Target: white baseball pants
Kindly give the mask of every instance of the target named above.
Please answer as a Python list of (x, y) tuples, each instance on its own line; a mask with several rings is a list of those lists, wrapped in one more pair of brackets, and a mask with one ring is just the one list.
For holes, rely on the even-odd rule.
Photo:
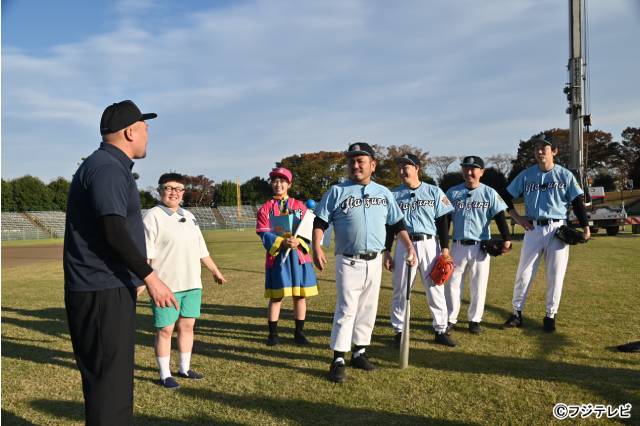
[(448, 321), (454, 324), (456, 323), (460, 309), (464, 280), (468, 272), (470, 285), (470, 302), (468, 310), (468, 321), (473, 322), (481, 322), (484, 310), (487, 286), (490, 268), (490, 256), (485, 252), (481, 250), (479, 243), (474, 245), (463, 245), (454, 241), (451, 252), (455, 267), (449, 282), (445, 284), (445, 294), (448, 313)]
[(351, 345), (366, 346), (370, 344), (377, 313), (378, 301), (382, 271), (382, 256), (378, 255), (375, 259), (369, 261), (349, 258), (341, 255), (336, 255), (336, 303), (331, 336), (331, 347), (334, 351), (347, 352), (351, 350)]
[(558, 310), (562, 292), (563, 282), (569, 259), (569, 245), (554, 237), (556, 230), (566, 222), (564, 221), (550, 223), (544, 226), (535, 226), (533, 230), (525, 232), (524, 242), (521, 252), (515, 281), (513, 299), (512, 303), (514, 311), (523, 311), (526, 299), (541, 259), (544, 255), (547, 279), (546, 302), (546, 314), (553, 318)]
[(404, 260), (407, 253), (406, 247), (401, 243), (397, 243), (394, 258), (393, 285), (393, 292), (390, 318), (393, 329), (397, 333), (402, 331), (406, 306), (407, 274), (411, 269), (411, 284), (415, 279), (419, 270), (425, 292), (427, 301), (433, 320), (433, 327), (436, 332), (445, 332), (447, 325), (447, 308), (443, 285), (435, 285), (430, 277), (430, 273), (440, 253), (437, 241), (433, 239), (412, 242), (418, 257), (418, 264), (412, 268), (408, 268)]

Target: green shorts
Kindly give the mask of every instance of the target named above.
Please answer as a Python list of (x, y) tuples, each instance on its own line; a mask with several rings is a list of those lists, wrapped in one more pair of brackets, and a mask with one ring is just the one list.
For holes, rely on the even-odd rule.
[(192, 289), (175, 293), (174, 294), (180, 308), (179, 312), (174, 306), (164, 308), (158, 307), (153, 302), (151, 302), (154, 321), (154, 326), (157, 328), (163, 328), (173, 324), (177, 321), (179, 317), (194, 318), (199, 318), (201, 305), (202, 289)]

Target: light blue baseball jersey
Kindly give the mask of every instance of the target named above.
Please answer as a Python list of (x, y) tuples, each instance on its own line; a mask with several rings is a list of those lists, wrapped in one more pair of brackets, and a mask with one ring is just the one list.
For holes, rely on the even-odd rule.
[(481, 183), (479, 187), (470, 190), (462, 183), (451, 188), (447, 191), (446, 195), (452, 204), (455, 210), (453, 214), (453, 240), (474, 240), (476, 241), (487, 240), (491, 238), (490, 229), (490, 222), (493, 217), (500, 212), (507, 209), (507, 205), (493, 188)]
[(556, 163), (550, 171), (545, 172), (537, 165), (532, 166), (520, 172), (512, 182), (508, 185), (507, 190), (514, 198), (524, 196), (526, 216), (533, 220), (546, 219), (566, 219), (570, 203), (578, 196), (584, 194), (573, 174), (567, 169)]
[(416, 189), (410, 189), (407, 185), (403, 184), (393, 189), (392, 192), (396, 200), (398, 205), (403, 212), (406, 226), (408, 232), (435, 235), (436, 233), (435, 219), (453, 211), (453, 207), (443, 191), (437, 186), (422, 182)]
[(389, 189), (372, 181), (366, 185), (362, 185), (348, 181), (333, 186), (325, 193), (315, 209), (316, 216), (328, 223), (333, 223), (335, 238), (335, 254), (359, 254), (383, 251), (386, 234), (385, 224), (395, 224), (404, 218), (402, 213)]

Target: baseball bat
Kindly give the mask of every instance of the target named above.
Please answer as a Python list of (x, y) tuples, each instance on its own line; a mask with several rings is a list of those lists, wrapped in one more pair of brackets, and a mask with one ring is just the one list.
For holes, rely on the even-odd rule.
[(400, 345), (399, 368), (402, 369), (407, 368), (409, 360), (410, 332), (410, 304), (411, 282), (411, 267), (409, 263), (413, 259), (409, 256), (406, 260), (407, 271), (406, 294), (406, 303), (403, 326)]

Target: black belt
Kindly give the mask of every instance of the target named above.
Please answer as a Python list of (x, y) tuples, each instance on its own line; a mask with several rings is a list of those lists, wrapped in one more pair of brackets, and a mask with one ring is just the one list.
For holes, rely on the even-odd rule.
[(534, 221), (536, 226), (545, 226), (551, 223), (561, 222), (564, 219), (539, 219), (537, 220), (531, 220), (529, 221), (531, 225), (534, 225)]
[(475, 245), (480, 243), (480, 241), (472, 240), (454, 240), (454, 243), (458, 243), (462, 245)]
[(414, 242), (419, 241), (428, 240), (433, 238), (433, 235), (420, 233), (414, 233), (409, 235), (412, 242), (413, 241)]
[(367, 261), (375, 259), (378, 256), (379, 252), (369, 252), (371, 253), (356, 254), (356, 255), (344, 253), (342, 256), (354, 259), (366, 260)]

